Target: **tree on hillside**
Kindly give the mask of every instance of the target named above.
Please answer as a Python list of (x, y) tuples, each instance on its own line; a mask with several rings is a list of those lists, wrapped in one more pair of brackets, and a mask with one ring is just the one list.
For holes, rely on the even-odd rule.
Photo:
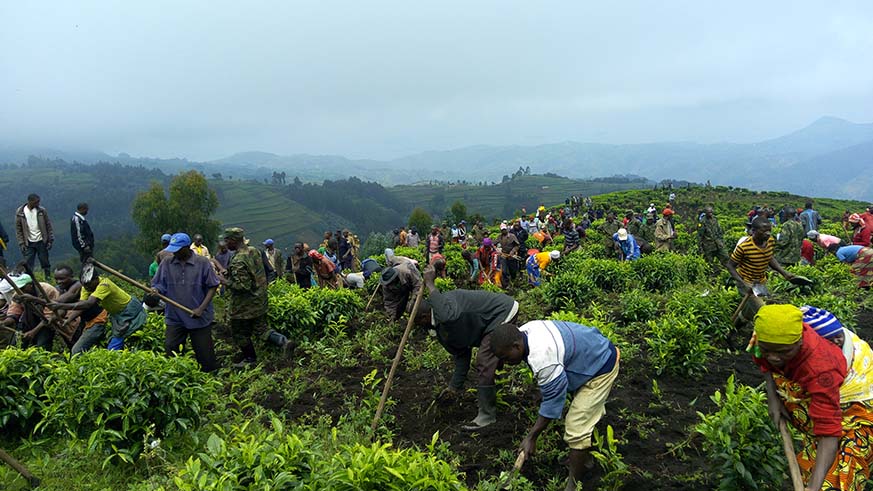
[(159, 242), (159, 237), (165, 233), (185, 232), (190, 235), (201, 234), (207, 244), (213, 244), (217, 241), (220, 230), (219, 222), (211, 218), (218, 206), (217, 193), (209, 187), (203, 174), (196, 171), (190, 171), (175, 176), (170, 183), (168, 196), (160, 183), (154, 181), (148, 190), (138, 194), (132, 205), (132, 217), (139, 229), (140, 233), (136, 240), (137, 249), (146, 254), (153, 253)]
[(454, 223), (458, 223), (467, 218), (467, 209), (465, 204), (458, 200), (456, 200), (452, 205), (450, 210), (452, 215), (454, 219)]
[(408, 223), (410, 228), (416, 228), (420, 234), (427, 234), (433, 224), (433, 218), (425, 209), (418, 207), (412, 210)]

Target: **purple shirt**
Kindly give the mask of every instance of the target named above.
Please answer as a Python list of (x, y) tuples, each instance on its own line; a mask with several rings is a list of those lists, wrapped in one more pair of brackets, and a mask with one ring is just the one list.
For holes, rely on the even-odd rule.
[[(193, 310), (200, 306), (205, 298), (208, 291), (219, 286), (220, 282), (208, 259), (193, 253), (190, 258), (185, 261), (180, 261), (174, 257), (170, 260), (162, 261), (155, 276), (152, 281), (152, 286), (162, 294), (183, 305)], [(214, 312), (212, 303), (210, 303), (201, 317), (195, 318), (167, 303), (165, 310), (165, 321), (168, 326), (180, 326), (190, 329), (197, 329), (207, 327), (213, 322)]]

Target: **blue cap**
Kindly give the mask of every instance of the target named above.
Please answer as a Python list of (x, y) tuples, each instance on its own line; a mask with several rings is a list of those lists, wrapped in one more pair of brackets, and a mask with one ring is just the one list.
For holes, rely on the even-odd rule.
[(271, 239), (266, 239), (263, 243), (263, 245), (267, 246), (275, 244), (273, 243), (275, 242)]
[(190, 238), (187, 234), (183, 233), (177, 233), (172, 235), (169, 246), (164, 250), (168, 252), (174, 253), (178, 251), (184, 247), (188, 246), (192, 243)]
[(161, 241), (164, 242), (170, 242), (172, 237), (171, 236), (170, 234), (163, 234), (161, 237)]

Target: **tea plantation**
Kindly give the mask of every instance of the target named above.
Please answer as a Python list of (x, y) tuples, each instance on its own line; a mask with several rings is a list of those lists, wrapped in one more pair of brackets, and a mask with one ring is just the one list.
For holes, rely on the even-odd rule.
[[(498, 372), (498, 422), (476, 433), (464, 433), (459, 427), (477, 414), (473, 379), (457, 403), (432, 403), (452, 374), (452, 358), (424, 329), (412, 333), (390, 395), (387, 411), (374, 432), (369, 427), (406, 320), (389, 323), (376, 296), (376, 308), (364, 309), (377, 281), (374, 276), (363, 290), (304, 290), (280, 280), (270, 286), (269, 323), (300, 342), (290, 360), (265, 344), (257, 347), (262, 363), (246, 372), (224, 368), (214, 375), (201, 374), (191, 354), (171, 359), (163, 357), (163, 323), (155, 313), (122, 353), (96, 350), (75, 358), (36, 350), (0, 350), (0, 445), (42, 480), (41, 490), (496, 490), (515, 459), (519, 443), (537, 414), (539, 392), (525, 364)], [(804, 197), (723, 188), (677, 190), (678, 250), (624, 263), (606, 257), (601, 238), (592, 228), (579, 249), (552, 265), (542, 287), (532, 288), (520, 277), (507, 292), (520, 302), (519, 322), (544, 318), (568, 320), (596, 327), (621, 349), (621, 372), (595, 436), (597, 471), (583, 489), (782, 489), (788, 472), (778, 434), (768, 419), (761, 375), (744, 350), (750, 332), (736, 332), (730, 318), (741, 299), (724, 268), (708, 265), (698, 253), (694, 232), (699, 208), (711, 202), (731, 245), (744, 234), (745, 213), (754, 205), (803, 206)], [(816, 305), (830, 310), (864, 339), (873, 339), (873, 299), (858, 288), (847, 266), (817, 249), (817, 265), (792, 267), (788, 270), (815, 280), (815, 286), (800, 291), (774, 275), (770, 284), (774, 301)], [(566, 477), (566, 448), (559, 425), (552, 425), (540, 438), (537, 454), (530, 458), (512, 485), (517, 490), (560, 490)], [(594, 202), (622, 210), (666, 202), (665, 192), (636, 190), (598, 196)], [(821, 231), (843, 237), (839, 220), (845, 210), (862, 211), (867, 204), (823, 199), (815, 203), (826, 222)], [(449, 277), (439, 283), (440, 290), (470, 286), (459, 246), (446, 246)], [(0, 490), (28, 490), (27, 482), (8, 466), (0, 466)], [(225, 323), (216, 328), (216, 350), (227, 367), (234, 350)], [(421, 250), (399, 249), (396, 253), (422, 260)], [(224, 298), (215, 300), (221, 318)]]

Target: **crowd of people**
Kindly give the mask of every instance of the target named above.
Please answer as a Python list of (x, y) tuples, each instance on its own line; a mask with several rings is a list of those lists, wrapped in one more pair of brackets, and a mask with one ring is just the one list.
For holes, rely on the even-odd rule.
[[(463, 390), (472, 361), (476, 371), (478, 413), (463, 428), (472, 432), (494, 424), (498, 417), (495, 375), (499, 365), (527, 362), (543, 395), (538, 417), (520, 446), (529, 455), (535, 451), (538, 437), (552, 421), (564, 417), (564, 438), (570, 448), (568, 489), (576, 489), (594, 465), (590, 450), (593, 429), (604, 413), (607, 398), (619, 374), (621, 350), (596, 329), (569, 322), (534, 320), (518, 326), (519, 303), (506, 292), (515, 279), (526, 272), (528, 286), (540, 286), (550, 264), (577, 250), (595, 221), (607, 256), (622, 261), (634, 261), (646, 254), (673, 250), (678, 234), (674, 223), (676, 196), (673, 192), (662, 209), (651, 202), (643, 213), (628, 209), (620, 220), (615, 212), (594, 207), (591, 199), (572, 196), (563, 206), (548, 210), (543, 206), (491, 231), (478, 220), (468, 230), (466, 221), (433, 226), (424, 237), (415, 228), (394, 230), (392, 246), (420, 249), (426, 264), (386, 249), (384, 261), (358, 257), (360, 242), (347, 230), (326, 233), (317, 249), (298, 241), (286, 259), (273, 239), (264, 240), (260, 249), (250, 245), (242, 228), (226, 228), (213, 255), (201, 235), (182, 232), (164, 235), (150, 270), (150, 289), (139, 301), (93, 267), (94, 238), (87, 220), (88, 204), (80, 203), (71, 220), (72, 241), (82, 263), (82, 278), (77, 281), (71, 266), (50, 267), (49, 254), (54, 238), (50, 219), (35, 194), (16, 211), (15, 235), (24, 260), (9, 272), (3, 267), (0, 345), (24, 344), (50, 349), (57, 334), (75, 355), (104, 343), (109, 350), (122, 350), (126, 339), (144, 324), (148, 310), (161, 310), (166, 327), (165, 350), (168, 357), (179, 353), (188, 342), (203, 372), (218, 369), (213, 340), (215, 295), (227, 295), (228, 325), (237, 350), (233, 365), (241, 369), (257, 362), (254, 336), (290, 354), (296, 342), (267, 326), (267, 285), (281, 277), (304, 288), (363, 288), (367, 279), (377, 273), (385, 312), (390, 321), (412, 314), (454, 358), (454, 372), (439, 400), (455, 399)], [(739, 321), (751, 325), (753, 359), (766, 374), (770, 415), (777, 424), (783, 417), (801, 432), (805, 443), (798, 457), (809, 489), (861, 489), (873, 460), (873, 385), (873, 352), (865, 341), (844, 327), (832, 313), (814, 306), (764, 305), (747, 302)], [(771, 268), (790, 281), (797, 279), (785, 266), (814, 263), (816, 245), (849, 265), (861, 288), (869, 288), (873, 279), (871, 239), (873, 206), (861, 214), (845, 213), (846, 240), (819, 232), (822, 220), (810, 201), (803, 209), (756, 207), (748, 212), (747, 233), (728, 251), (723, 230), (711, 206), (703, 207), (694, 218), (698, 252), (715, 267), (724, 266), (744, 296), (767, 296), (766, 279)], [(457, 289), (440, 293), (435, 280), (446, 275), (445, 246), (449, 243), (460, 244), (471, 282), (505, 289)], [(430, 293), (418, 312), (413, 312), (414, 298), (423, 287)], [(54, 284), (38, 281), (33, 273), (36, 259)], [(1, 251), (10, 240), (0, 226)], [(563, 411), (569, 394), (570, 410)], [(561, 236), (563, 247), (553, 246)]]

